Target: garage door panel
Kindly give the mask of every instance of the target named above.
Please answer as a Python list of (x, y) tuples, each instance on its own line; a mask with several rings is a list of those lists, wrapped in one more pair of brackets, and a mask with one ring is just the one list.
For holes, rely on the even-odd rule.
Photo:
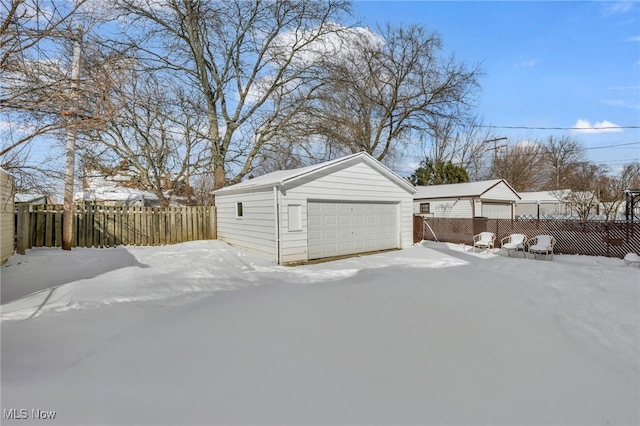
[(349, 226), (351, 223), (351, 217), (346, 215), (350, 213), (348, 212), (339, 212), (342, 214), (338, 217), (337, 221), (340, 225)]
[(483, 202), (482, 207), (482, 216), (490, 218), (505, 219), (511, 219), (511, 205), (502, 203), (493, 203)]
[(395, 248), (399, 247), (399, 211), (398, 204), (378, 203), (316, 202), (308, 202), (308, 243), (310, 259), (358, 253), (368, 251), (372, 251)]

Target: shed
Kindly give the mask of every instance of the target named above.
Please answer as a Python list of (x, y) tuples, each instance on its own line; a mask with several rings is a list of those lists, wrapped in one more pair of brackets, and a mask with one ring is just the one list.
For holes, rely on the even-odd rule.
[(217, 237), (233, 246), (269, 255), (279, 264), (303, 263), (310, 260), (391, 249), (401, 249), (412, 245), (412, 197), (416, 190), (411, 184), (366, 153), (362, 152), (319, 164), (292, 170), (278, 171), (214, 191), (217, 216)]
[(465, 183), (424, 186), (417, 187), (418, 191), (414, 196), (414, 213), (431, 217), (464, 218), (482, 217), (514, 219), (514, 203), (520, 198), (517, 192), (503, 179), (490, 180)]
[(0, 249), (0, 264), (2, 264), (10, 257), (14, 254), (14, 181), (10, 174), (0, 167)]

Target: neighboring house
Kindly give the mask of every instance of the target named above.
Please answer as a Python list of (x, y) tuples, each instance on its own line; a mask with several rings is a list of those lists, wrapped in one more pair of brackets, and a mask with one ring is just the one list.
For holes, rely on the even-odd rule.
[(14, 181), (11, 175), (0, 167), (0, 264), (2, 264), (10, 257), (14, 254)]
[(551, 191), (521, 192), (519, 194), (522, 199), (516, 202), (516, 217), (527, 218), (559, 217), (568, 215), (569, 209), (562, 199), (569, 190), (562, 190), (560, 191)]
[(424, 186), (415, 187), (419, 190), (414, 196), (414, 213), (429, 217), (464, 218), (482, 217), (514, 219), (514, 203), (520, 199), (518, 193), (503, 179), (464, 183)]
[(16, 193), (14, 199), (15, 204), (39, 205), (52, 204), (56, 204), (56, 200), (45, 194), (23, 193)]
[(112, 176), (106, 176), (96, 171), (90, 171), (85, 173), (83, 181), (83, 191), (77, 192), (74, 196), (75, 202), (89, 202), (107, 206), (150, 206), (154, 207), (159, 206), (159, 199), (155, 194), (134, 187), (133, 180), (131, 176), (126, 173)]
[[(108, 206), (119, 206), (126, 205), (160, 207), (160, 199), (155, 193), (142, 189), (139, 177), (135, 172), (128, 169), (128, 162), (123, 162), (116, 170), (107, 172), (94, 169), (85, 169), (84, 176), (82, 180), (83, 191), (76, 193), (74, 197), (76, 201), (90, 202)], [(188, 193), (192, 193), (193, 190), (184, 178), (173, 182), (168, 175), (160, 178), (160, 185), (164, 198), (169, 205), (187, 205), (189, 201)]]
[(108, 188), (98, 187), (96, 188), (77, 192), (74, 196), (75, 202), (84, 202), (107, 206), (145, 206), (156, 207), (160, 205), (158, 197), (154, 194), (147, 191), (140, 190), (133, 188)]
[(406, 248), (413, 244), (412, 199), (415, 189), (411, 184), (366, 153), (358, 153), (331, 161), (293, 170), (278, 171), (214, 191), (217, 214), (217, 238), (234, 246), (271, 256), (278, 264), (302, 263), (309, 260), (390, 249)]
[(552, 218), (559, 219), (572, 218), (574, 219), (580, 216), (581, 210), (584, 210), (583, 215), (588, 211), (591, 218), (598, 218), (599, 210), (599, 203), (593, 192), (577, 192), (567, 189), (554, 191), (524, 192), (519, 193), (521, 200), (516, 202), (516, 217), (525, 219), (530, 218), (538, 219), (543, 218)]

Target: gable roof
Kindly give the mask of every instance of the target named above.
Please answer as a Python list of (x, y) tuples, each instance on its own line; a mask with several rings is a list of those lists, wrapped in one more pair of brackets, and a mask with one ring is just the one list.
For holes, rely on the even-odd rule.
[(389, 179), (408, 192), (413, 194), (417, 191), (410, 182), (401, 177), (385, 166), (366, 152), (361, 152), (314, 165), (294, 169), (277, 171), (270, 173), (213, 191), (212, 194), (223, 194), (237, 192), (246, 192), (258, 189), (263, 189), (276, 186), (281, 186), (294, 183), (298, 179), (312, 175), (319, 172), (329, 170), (343, 164), (362, 162), (368, 165)]
[(448, 198), (457, 197), (480, 197), (487, 192), (499, 184), (503, 183), (519, 198), (520, 198), (517, 192), (503, 179), (494, 179), (496, 180), (491, 180), (452, 184), (448, 184), (425, 186), (417, 186), (418, 192), (414, 195), (414, 199)]
[(549, 191), (525, 192), (518, 193), (521, 197), (521, 202), (559, 202), (570, 193), (570, 190), (564, 189), (565, 190)]

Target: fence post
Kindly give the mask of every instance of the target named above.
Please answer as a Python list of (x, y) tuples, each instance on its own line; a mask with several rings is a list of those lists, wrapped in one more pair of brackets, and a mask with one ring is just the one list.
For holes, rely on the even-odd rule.
[(17, 209), (17, 230), (16, 228), (17, 236), (17, 245), (16, 250), (18, 254), (22, 255), (26, 255), (26, 250), (29, 246), (30, 237), (29, 232), (30, 228), (29, 219), (29, 205), (19, 205)]
[(212, 233), (210, 237), (212, 239), (217, 239), (217, 210), (216, 206), (212, 206), (210, 207), (211, 217), (211, 227)]

